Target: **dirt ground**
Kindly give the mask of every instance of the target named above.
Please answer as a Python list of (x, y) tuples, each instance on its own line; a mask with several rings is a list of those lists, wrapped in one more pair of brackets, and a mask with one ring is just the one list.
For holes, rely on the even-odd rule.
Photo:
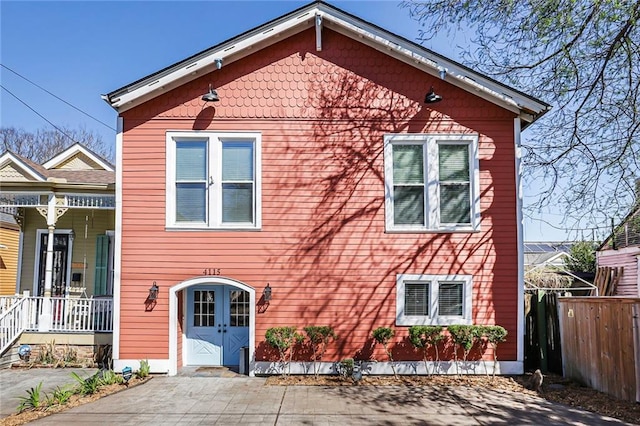
[[(285, 378), (278, 376), (272, 376), (267, 379), (267, 385), (310, 385), (333, 386), (401, 385), (414, 386), (463, 386), (499, 389), (500, 390), (536, 395), (536, 392), (525, 388), (530, 379), (530, 375), (522, 376), (499, 376), (493, 377), (477, 376), (399, 376), (397, 379), (391, 376), (365, 376), (355, 385), (351, 379), (344, 379), (338, 376), (289, 376)], [(551, 401), (601, 414), (634, 424), (640, 424), (640, 403), (618, 400), (608, 395), (578, 384), (557, 375), (545, 375), (542, 390), (539, 396)]]

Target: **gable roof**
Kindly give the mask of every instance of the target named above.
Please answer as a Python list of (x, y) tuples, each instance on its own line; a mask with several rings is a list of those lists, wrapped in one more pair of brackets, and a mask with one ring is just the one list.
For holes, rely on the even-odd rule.
[(608, 235), (597, 249), (597, 251), (602, 251), (611, 249), (615, 250), (620, 248), (636, 246), (640, 246), (640, 203), (637, 203), (620, 223), (620, 224), (615, 227), (612, 233)]
[(0, 169), (2, 169), (9, 165), (13, 165), (33, 180), (41, 182), (46, 181), (46, 169), (43, 167), (28, 159), (10, 151), (7, 151), (0, 156)]
[[(76, 144), (67, 149), (42, 165), (36, 163), (18, 154), (8, 151), (0, 156), (0, 170), (9, 166), (25, 177), (17, 180), (23, 182), (47, 182), (77, 184), (90, 184), (109, 185), (115, 183), (115, 174), (113, 166), (99, 156), (77, 142)], [(83, 168), (57, 168), (75, 157), (85, 156), (93, 163)], [(13, 183), (18, 182), (4, 177), (5, 183)]]
[(96, 165), (104, 170), (113, 172), (115, 170), (113, 165), (108, 162), (101, 157), (79, 143), (76, 143), (55, 156), (43, 164), (43, 167), (47, 169), (54, 169), (58, 168), (73, 157), (76, 156), (84, 156)]
[(477, 72), (444, 56), (321, 1), (316, 1), (274, 20), (239, 35), (102, 96), (119, 114), (197, 78), (243, 58), (259, 50), (312, 27), (316, 28), (316, 50), (322, 50), (322, 29), (326, 27), (356, 40), (427, 73), (442, 78), (452, 84), (513, 112), (520, 116), (523, 128), (532, 123), (550, 109), (550, 105), (538, 99)]

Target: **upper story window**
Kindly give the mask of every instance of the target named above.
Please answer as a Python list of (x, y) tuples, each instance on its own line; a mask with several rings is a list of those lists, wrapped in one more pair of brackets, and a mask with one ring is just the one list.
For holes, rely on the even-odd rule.
[(166, 226), (172, 228), (251, 229), (259, 229), (261, 225), (261, 154), (261, 135), (257, 133), (178, 132), (167, 132), (167, 199)]
[(479, 207), (479, 193), (477, 135), (457, 135), (401, 134), (399, 135), (386, 135), (384, 142), (386, 231), (409, 232), (445, 231), (475, 231), (479, 229), (480, 218)]

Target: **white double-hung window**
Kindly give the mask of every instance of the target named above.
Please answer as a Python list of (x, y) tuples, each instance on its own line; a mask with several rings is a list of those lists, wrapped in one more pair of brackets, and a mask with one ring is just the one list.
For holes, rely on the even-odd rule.
[(397, 134), (384, 136), (386, 230), (391, 232), (466, 231), (478, 231), (480, 220), (479, 205), (478, 152), (476, 135)]
[(398, 274), (396, 278), (397, 299), (396, 304), (396, 324), (405, 326), (416, 325), (439, 325), (472, 324), (472, 275), (431, 275), (409, 274)]
[(166, 141), (167, 145), (167, 197), (166, 224), (168, 228), (255, 229), (259, 229), (261, 225), (261, 155), (261, 135), (257, 133), (181, 132), (168, 132)]

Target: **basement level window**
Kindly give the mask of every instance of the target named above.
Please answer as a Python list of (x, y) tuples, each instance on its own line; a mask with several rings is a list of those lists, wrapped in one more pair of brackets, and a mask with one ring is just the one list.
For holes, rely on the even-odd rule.
[(436, 275), (398, 274), (397, 279), (396, 325), (402, 326), (421, 325), (439, 325), (472, 324), (472, 275)]

